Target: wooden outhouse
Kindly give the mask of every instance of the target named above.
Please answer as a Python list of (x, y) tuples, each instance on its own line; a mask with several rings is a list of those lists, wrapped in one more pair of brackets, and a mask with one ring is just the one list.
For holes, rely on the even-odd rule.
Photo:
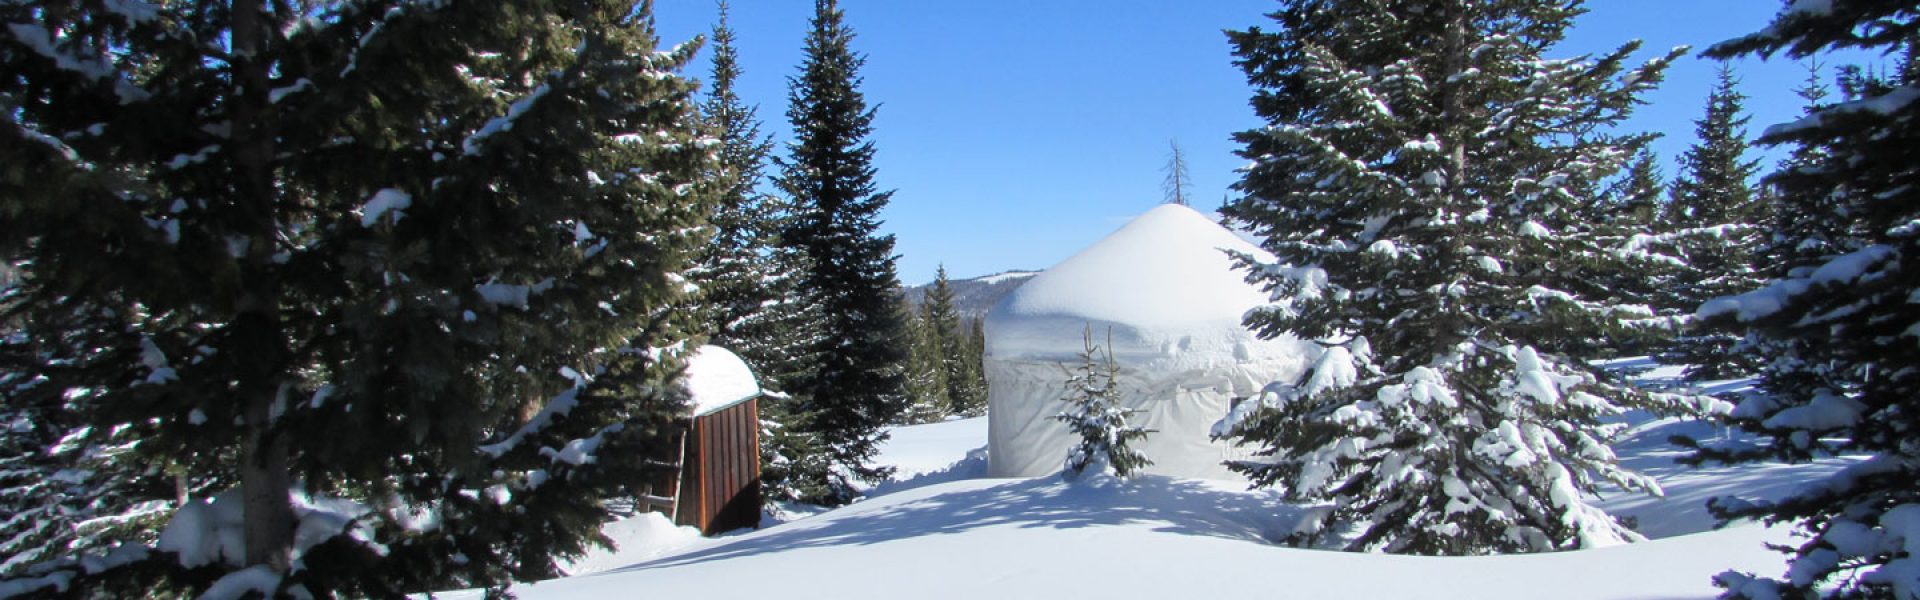
[(691, 413), (681, 421), (679, 452), (680, 470), (670, 495), (671, 505), (666, 507), (676, 524), (698, 528), (705, 536), (747, 527), (758, 527), (763, 499), (760, 482), (758, 401), (762, 393), (747, 364), (728, 350), (715, 346), (702, 346), (688, 359), (683, 383), (691, 398)]

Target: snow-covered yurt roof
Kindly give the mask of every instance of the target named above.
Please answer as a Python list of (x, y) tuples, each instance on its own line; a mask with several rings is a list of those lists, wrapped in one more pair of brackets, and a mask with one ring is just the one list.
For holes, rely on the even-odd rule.
[(723, 347), (707, 345), (698, 348), (687, 358), (681, 384), (690, 396), (692, 416), (701, 416), (713, 413), (760, 395), (761, 390), (750, 368), (740, 357)]
[(1083, 348), (1083, 333), (1091, 325), (1096, 343), (1105, 346), (1110, 327), (1116, 361), (1124, 364), (1175, 369), (1245, 361), (1295, 352), (1294, 343), (1261, 341), (1242, 325), (1243, 314), (1266, 301), (1266, 294), (1246, 280), (1225, 251), (1246, 253), (1268, 261), (1272, 256), (1189, 207), (1165, 203), (1142, 214), (1118, 230), (1035, 277), (1004, 298), (987, 316), (987, 355), (999, 358), (1058, 361), (1074, 358)]
[(1033, 477), (1057, 471), (1074, 436), (1053, 417), (1061, 412), (1068, 368), (1076, 365), (1090, 327), (1096, 344), (1111, 348), (1119, 370), (1117, 404), (1135, 410), (1130, 423), (1154, 431), (1135, 447), (1154, 462), (1145, 472), (1186, 477), (1235, 479), (1221, 463), (1247, 457), (1245, 449), (1210, 438), (1210, 427), (1227, 413), (1235, 399), (1253, 396), (1271, 382), (1296, 377), (1316, 349), (1291, 338), (1261, 340), (1241, 323), (1246, 312), (1267, 302), (1267, 295), (1237, 270), (1228, 250), (1271, 261), (1272, 257), (1189, 207), (1164, 204), (1141, 215), (1113, 233), (1028, 281), (1001, 301), (987, 314), (985, 370), (989, 385), (989, 473), (997, 477)]

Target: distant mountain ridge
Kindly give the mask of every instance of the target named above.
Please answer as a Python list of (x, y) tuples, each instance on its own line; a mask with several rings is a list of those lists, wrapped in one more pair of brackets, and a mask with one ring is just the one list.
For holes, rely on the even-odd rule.
[[(956, 310), (964, 321), (983, 318), (987, 312), (1005, 296), (1041, 272), (1026, 270), (1010, 270), (976, 278), (950, 280), (949, 285), (954, 293)], [(924, 284), (904, 287), (903, 292), (910, 303), (918, 307), (933, 284), (929, 282)]]

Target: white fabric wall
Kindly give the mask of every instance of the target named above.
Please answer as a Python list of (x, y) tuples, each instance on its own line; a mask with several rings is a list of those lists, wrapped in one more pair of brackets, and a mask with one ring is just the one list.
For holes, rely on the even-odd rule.
[[(1226, 460), (1250, 457), (1251, 448), (1237, 448), (1208, 439), (1211, 426), (1226, 414), (1234, 397), (1251, 397), (1269, 382), (1298, 373), (1299, 365), (1293, 360), (1219, 366), (1175, 372), (1153, 372), (1120, 367), (1121, 405), (1141, 411), (1133, 422), (1153, 430), (1139, 448), (1154, 464), (1143, 470), (1148, 473), (1194, 478), (1242, 479), (1221, 464)], [(989, 473), (995, 477), (1036, 477), (1060, 472), (1067, 452), (1075, 440), (1064, 424), (1051, 418), (1066, 408), (1065, 382), (1069, 373), (1061, 363), (987, 358), (985, 366), (989, 387)]]

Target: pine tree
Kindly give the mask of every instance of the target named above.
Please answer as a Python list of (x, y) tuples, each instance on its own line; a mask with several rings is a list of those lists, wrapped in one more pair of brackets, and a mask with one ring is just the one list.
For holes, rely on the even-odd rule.
[(1644, 305), (1648, 310), (1642, 318), (1630, 319), (1626, 328), (1607, 344), (1617, 355), (1632, 356), (1649, 354), (1667, 349), (1693, 308), (1672, 302), (1671, 290), (1683, 275), (1683, 262), (1678, 256), (1677, 241), (1683, 237), (1675, 232), (1671, 222), (1663, 218), (1667, 185), (1658, 165), (1658, 156), (1644, 147), (1638, 151), (1623, 173), (1607, 186), (1598, 205), (1592, 235), (1601, 245), (1616, 248), (1618, 253), (1633, 258), (1588, 265), (1590, 270), (1580, 275), (1600, 284), (1599, 289), (1612, 290), (1615, 303)]
[(1067, 409), (1053, 417), (1067, 426), (1080, 440), (1067, 451), (1062, 476), (1069, 480), (1080, 480), (1090, 474), (1095, 477), (1107, 475), (1126, 478), (1141, 468), (1152, 465), (1152, 461), (1131, 445), (1143, 441), (1153, 431), (1132, 425), (1127, 421), (1141, 411), (1118, 405), (1119, 386), (1118, 371), (1111, 354), (1111, 340), (1104, 349), (1093, 344), (1091, 326), (1085, 332), (1085, 345), (1077, 371), (1071, 371), (1065, 384)]
[(917, 314), (912, 306), (902, 296), (900, 310), (910, 338), (909, 357), (906, 363), (906, 377), (905, 390), (909, 407), (903, 417), (903, 423), (914, 424), (938, 422), (948, 415), (952, 402), (949, 397), (948, 371), (944, 363), (945, 356), (943, 340), (936, 322), (924, 311)]
[(778, 202), (758, 192), (763, 168), (772, 151), (771, 137), (761, 133), (755, 107), (744, 104), (735, 90), (740, 71), (734, 33), (728, 26), (728, 5), (722, 0), (712, 35), (713, 48), (710, 89), (701, 113), (720, 141), (715, 177), (728, 181), (710, 221), (715, 233), (695, 272), (703, 293), (702, 305), (708, 311), (713, 343), (745, 352), (741, 356), (759, 370), (775, 360), (765, 349), (777, 348), (786, 334), (767, 324), (771, 318), (763, 314), (778, 297), (782, 274), (775, 270), (773, 249), (777, 244), (781, 223)]
[(761, 419), (761, 452), (763, 493), (768, 502), (793, 502), (827, 497), (832, 468), (820, 436), (809, 427), (805, 399), (788, 392), (798, 389), (815, 364), (822, 345), (823, 312), (801, 289), (801, 277), (809, 271), (807, 257), (800, 249), (776, 244), (769, 259), (773, 269), (767, 284), (773, 299), (760, 310), (749, 315), (736, 328), (732, 341), (769, 393), (759, 404)]
[[(1911, 299), (1920, 293), (1920, 271), (1911, 259), (1920, 249), (1920, 149), (1920, 83), (1904, 67), (1883, 78), (1864, 77), (1844, 83), (1845, 101), (1817, 107), (1804, 119), (1766, 129), (1761, 144), (1798, 144), (1793, 165), (1766, 178), (1784, 206), (1816, 212), (1798, 217), (1816, 225), (1808, 230), (1775, 232), (1790, 243), (1798, 260), (1785, 268), (1785, 276), (1758, 290), (1709, 302), (1698, 313), (1710, 323), (1747, 331), (1767, 355), (1759, 393), (1739, 403), (1728, 420), (1756, 436), (1737, 446), (1704, 446), (1693, 458), (1696, 462), (1801, 461), (1836, 455), (1865, 456), (1824, 479), (1810, 482), (1785, 498), (1766, 502), (1723, 496), (1709, 504), (1718, 518), (1794, 522), (1805, 536), (1791, 551), (1785, 576), (1777, 579), (1730, 571), (1715, 578), (1729, 598), (1915, 598), (1920, 589), (1912, 563), (1920, 515), (1920, 407), (1920, 351), (1913, 339), (1920, 312)], [(1801, 2), (1784, 8), (1763, 31), (1715, 45), (1706, 54), (1720, 58), (1752, 54), (1802, 59), (1844, 49), (1907, 50), (1920, 29), (1920, 3), (1841, 1), (1810, 11)]]
[[(1683, 231), (1677, 250), (1684, 261), (1683, 274), (1670, 288), (1668, 304), (1688, 311), (1713, 298), (1756, 287), (1762, 279), (1755, 264), (1765, 238), (1766, 205), (1748, 184), (1757, 170), (1757, 161), (1743, 159), (1747, 147), (1745, 127), (1750, 119), (1742, 114), (1745, 96), (1736, 90), (1737, 81), (1730, 67), (1723, 65), (1708, 100), (1705, 117), (1695, 122), (1699, 140), (1683, 155), (1683, 171), (1671, 188), (1672, 200), (1667, 206), (1667, 222)], [(1686, 376), (1696, 380), (1727, 379), (1755, 367), (1745, 354), (1735, 350), (1739, 336), (1706, 328), (1688, 327), (1663, 357), (1666, 362), (1687, 365)]]
[[(1833, 197), (1808, 194), (1786, 194), (1778, 190), (1777, 177), (1770, 177), (1766, 183), (1771, 215), (1769, 242), (1763, 251), (1766, 278), (1781, 279), (1792, 276), (1792, 270), (1825, 257), (1856, 249), (1842, 246), (1855, 237), (1849, 208), (1835, 202)], [(1806, 66), (1809, 75), (1795, 92), (1803, 101), (1803, 116), (1809, 117), (1829, 105), (1830, 89), (1823, 83), (1819, 62), (1809, 62)], [(1796, 144), (1775, 171), (1782, 177), (1802, 170), (1817, 171), (1830, 155), (1823, 144)]]
[(803, 412), (792, 397), (778, 394), (794, 388), (802, 374), (809, 371), (820, 320), (818, 309), (800, 297), (799, 274), (807, 271), (805, 254), (781, 244), (782, 231), (792, 210), (786, 201), (758, 192), (772, 149), (771, 136), (761, 133), (756, 106), (747, 105), (735, 90), (740, 71), (734, 33), (728, 25), (729, 6), (721, 1), (718, 22), (714, 25), (711, 85), (702, 113), (720, 140), (716, 176), (728, 181), (712, 220), (716, 233), (697, 271), (713, 343), (730, 348), (750, 365), (764, 388), (777, 393), (762, 400), (761, 460), (764, 497), (770, 502), (796, 500), (812, 493), (801, 489), (828, 478), (825, 463), (809, 458), (820, 451), (815, 436), (805, 432)]
[(1677, 51), (1635, 69), (1623, 64), (1637, 43), (1591, 59), (1552, 60), (1545, 57), (1581, 11), (1576, 1), (1394, 2), (1288, 1), (1272, 15), (1279, 27), (1228, 33), (1239, 63), (1257, 90), (1252, 105), (1269, 126), (1235, 135), (1251, 164), (1222, 214), (1265, 239), (1262, 246), (1296, 267), (1241, 262), (1289, 300), (1250, 312), (1247, 324), (1263, 335), (1292, 334), (1327, 347), (1306, 374), (1240, 406), (1217, 430), (1261, 448), (1262, 458), (1229, 464), (1261, 486), (1279, 486), (1291, 500), (1330, 506), (1290, 541), (1411, 554), (1470, 554), (1591, 547), (1641, 539), (1583, 497), (1603, 484), (1658, 493), (1656, 482), (1619, 467), (1608, 444), (1620, 427), (1610, 419), (1624, 410), (1665, 404), (1599, 373), (1592, 363), (1611, 331), (1647, 314), (1644, 306), (1618, 303), (1587, 274), (1617, 271), (1624, 252), (1595, 238), (1595, 197), (1647, 137), (1608, 133), (1654, 84)]
[[(90, 597), (193, 596), (217, 585), (270, 596), (373, 597), (546, 578), (601, 538), (607, 499), (634, 494), (685, 402), (671, 382), (690, 325), (680, 311), (687, 267), (705, 237), (712, 141), (700, 135), (689, 81), (676, 75), (696, 46), (658, 52), (647, 13), (622, 2), (500, 2), (458, 6), (334, 4), (298, 11), (254, 2), (135, 4), (48, 1), (0, 7), (0, 182), (0, 263), (25, 266), (0, 307), (25, 330), (0, 340), (0, 391), (9, 417), (34, 419), (37, 428), (0, 437), (7, 460), (35, 452), (67, 469), (109, 467), (84, 489), (111, 494), (94, 518), (122, 519), (164, 502), (165, 528), (125, 531), (106, 554), (70, 555), (18, 569), (8, 589)], [(44, 503), (67, 491), (48, 485)]]
[(990, 385), (985, 375), (984, 359), (986, 338), (984, 333), (983, 318), (967, 319), (967, 334), (963, 359), (968, 363), (967, 370), (977, 378), (974, 384), (979, 391), (979, 402), (958, 413), (962, 416), (971, 418), (985, 416), (989, 409)]
[(951, 414), (976, 414), (984, 410), (986, 398), (983, 377), (977, 360), (968, 358), (973, 348), (954, 304), (954, 294), (946, 271), (942, 265), (938, 268), (934, 283), (927, 289), (921, 305), (921, 318), (935, 339), (945, 374), (943, 379), (948, 387), (944, 395), (949, 401), (947, 412)]
[(833, 0), (817, 0), (800, 73), (790, 79), (788, 118), (796, 132), (777, 184), (793, 199), (795, 212), (782, 241), (805, 255), (809, 269), (800, 277), (801, 295), (820, 311), (821, 321), (809, 371), (799, 375), (789, 391), (796, 396), (809, 433), (817, 434), (835, 470), (832, 481), (823, 482), (829, 494), (816, 500), (840, 504), (853, 499), (852, 479), (876, 480), (889, 471), (870, 463), (885, 434), (879, 428), (896, 420), (905, 408), (903, 364), (907, 358), (906, 335), (893, 301), (898, 283), (893, 264), (893, 237), (877, 234), (878, 215), (892, 193), (875, 191), (872, 144), (868, 139), (874, 114), (858, 89), (863, 58), (849, 48), (854, 33), (844, 25), (842, 12)]
[(1183, 153), (1177, 142), (1169, 140), (1170, 152), (1168, 162), (1164, 168), (1167, 174), (1163, 183), (1165, 195), (1165, 202), (1185, 206), (1190, 205), (1189, 194), (1191, 183)]
[(1661, 198), (1666, 195), (1668, 187), (1658, 165), (1659, 157), (1650, 150), (1644, 148), (1635, 154), (1624, 173), (1606, 195), (1608, 224), (1620, 225), (1623, 229), (1652, 230), (1662, 214), (1663, 205)]

